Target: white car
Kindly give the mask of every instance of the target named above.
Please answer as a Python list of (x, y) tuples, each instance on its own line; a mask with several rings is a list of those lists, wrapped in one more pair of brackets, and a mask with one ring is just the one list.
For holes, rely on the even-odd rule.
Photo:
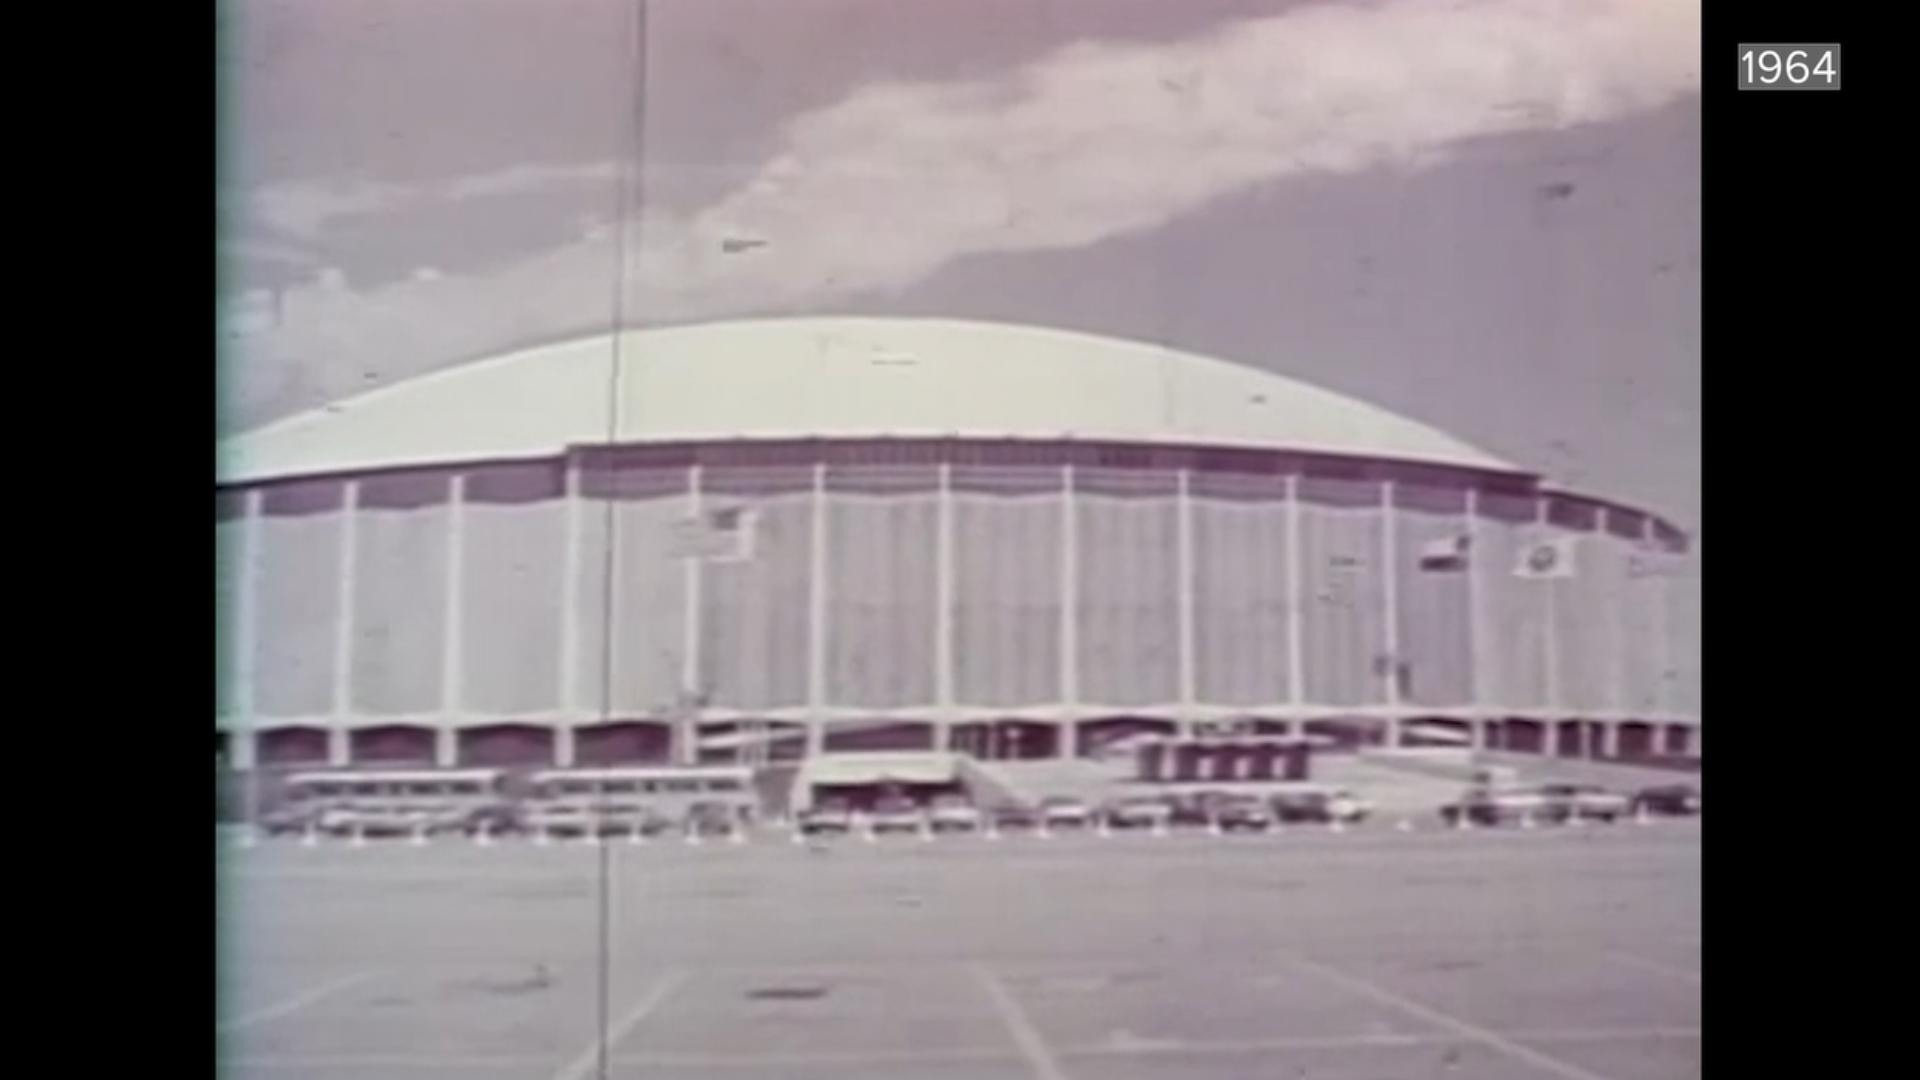
[(983, 819), (981, 811), (962, 796), (942, 796), (933, 803), (929, 817), (932, 828), (937, 831), (976, 831), (981, 827)]
[(1042, 823), (1049, 828), (1084, 828), (1092, 822), (1092, 811), (1084, 800), (1068, 797), (1051, 797), (1041, 801), (1040, 808)]
[(928, 819), (924, 810), (910, 798), (885, 798), (878, 802), (869, 816), (869, 823), (874, 832), (899, 831), (919, 832), (926, 824)]

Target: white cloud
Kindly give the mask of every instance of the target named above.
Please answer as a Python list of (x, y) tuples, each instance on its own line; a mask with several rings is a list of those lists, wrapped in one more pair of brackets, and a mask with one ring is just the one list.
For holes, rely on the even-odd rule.
[[(904, 287), (958, 258), (983, 253), (1071, 248), (1161, 225), (1220, 197), (1293, 175), (1432, 166), (1463, 140), (1601, 121), (1655, 108), (1698, 89), (1699, 5), (1688, 0), (1391, 0), (1379, 3), (1312, 6), (1228, 26), (1202, 38), (1171, 44), (1076, 44), (998, 77), (966, 82), (876, 84), (790, 122), (765, 165), (688, 219), (652, 214), (636, 231), (634, 307), (649, 318), (687, 318), (793, 305), (828, 306), (838, 296)], [(415, 370), (523, 340), (606, 325), (612, 260), (608, 236), (593, 234), (488, 277), (398, 283), (358, 296), (299, 298), (280, 327), (250, 339), (249, 358), (270, 381), (287, 378), (286, 365), (385, 365)], [(425, 195), (397, 185), (302, 186), (261, 194), (261, 214), (276, 225), (304, 234), (333, 214), (400, 207)], [(458, 197), (610, 177), (610, 166), (579, 169), (523, 168), (435, 188), (436, 197)], [(720, 242), (743, 235), (768, 241), (764, 248), (727, 255)]]

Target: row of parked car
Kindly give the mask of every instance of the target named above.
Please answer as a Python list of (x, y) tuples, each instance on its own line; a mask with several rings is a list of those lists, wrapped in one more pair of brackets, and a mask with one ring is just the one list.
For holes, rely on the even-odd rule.
[(1135, 795), (1097, 804), (1075, 797), (1051, 797), (1032, 802), (1003, 802), (981, 808), (962, 795), (939, 796), (926, 806), (905, 797), (880, 799), (870, 810), (858, 811), (845, 800), (827, 798), (798, 816), (798, 828), (808, 835), (843, 834), (863, 826), (877, 832), (974, 832), (991, 828), (998, 831), (1081, 830), (1104, 826), (1118, 830), (1153, 830), (1182, 825), (1207, 825), (1230, 831), (1258, 831), (1280, 823), (1356, 823), (1371, 814), (1373, 805), (1349, 792), (1312, 790), (1270, 795), (1209, 791), (1177, 795)]
[(1689, 816), (1701, 813), (1700, 791), (1688, 784), (1657, 785), (1629, 794), (1587, 783), (1552, 783), (1533, 786), (1507, 786), (1479, 785), (1469, 789), (1459, 800), (1441, 807), (1441, 816), (1447, 824), (1457, 826), (1465, 824), (1488, 826), (1539, 824), (1561, 824), (1590, 821), (1612, 822), (1631, 816)]

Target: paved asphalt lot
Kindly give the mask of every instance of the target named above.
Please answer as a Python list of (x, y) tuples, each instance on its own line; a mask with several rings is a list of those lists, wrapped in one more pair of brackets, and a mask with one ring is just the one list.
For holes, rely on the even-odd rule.
[[(613, 870), (610, 1075), (625, 1078), (835, 1080), (1244, 1080), (1523, 1080), (1663, 1080), (1700, 1075), (1700, 823), (1665, 820), (1651, 825), (1503, 831), (1290, 830), (1282, 836), (1037, 837), (845, 840), (817, 852), (769, 832), (745, 845), (611, 842), (603, 853)], [(595, 1075), (597, 849), (579, 844), (442, 840), (431, 845), (270, 842), (244, 849), (221, 840), (223, 963), (215, 1029), (226, 1076), (286, 1080), (394, 1077), (580, 1080)]]

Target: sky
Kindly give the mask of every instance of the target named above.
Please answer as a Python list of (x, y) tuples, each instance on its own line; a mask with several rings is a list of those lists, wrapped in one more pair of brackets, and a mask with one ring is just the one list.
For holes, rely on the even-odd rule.
[(1157, 342), (1274, 371), (1387, 406), (1576, 488), (1647, 507), (1700, 532), (1700, 177), (1699, 6), (1688, 0), (1182, 0), (650, 0), (638, 50), (631, 0), (245, 0), (220, 14), (222, 431), (237, 430), (398, 380), (530, 344), (609, 329), (780, 314), (913, 314), (1034, 323)]

